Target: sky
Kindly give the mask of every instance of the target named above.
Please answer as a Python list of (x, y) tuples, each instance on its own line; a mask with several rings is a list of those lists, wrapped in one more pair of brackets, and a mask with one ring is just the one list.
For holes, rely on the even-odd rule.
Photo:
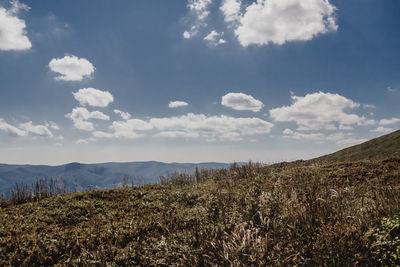
[(72, 162), (88, 163), (118, 161), (211, 162), (256, 161), (268, 163), (299, 159), (307, 159), (336, 151), (400, 129), (400, 1), (396, 0), (206, 0), (170, 1), (160, 0), (138, 1), (75, 0), (9, 1), (0, 0), (0, 163), (57, 165)]

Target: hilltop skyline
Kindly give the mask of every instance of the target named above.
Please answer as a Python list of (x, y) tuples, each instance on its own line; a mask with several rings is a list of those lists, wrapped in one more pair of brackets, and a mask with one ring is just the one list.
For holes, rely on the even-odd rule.
[(0, 1), (0, 162), (19, 164), (61, 164), (75, 161), (88, 163), (118, 161), (211, 162), (255, 161), (270, 162), (316, 157), (400, 129), (400, 72), (399, 33), (400, 19), (397, 15), (400, 3), (394, 0), (383, 1), (369, 0), (361, 4), (355, 1), (299, 0), (260, 0), (256, 1), (224, 0), (190, 0), (173, 2), (159, 1), (122, 1), (117, 4), (107, 1)]

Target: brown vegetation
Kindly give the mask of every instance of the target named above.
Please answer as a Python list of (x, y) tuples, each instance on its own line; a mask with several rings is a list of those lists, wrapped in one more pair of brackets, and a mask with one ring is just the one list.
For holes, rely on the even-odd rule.
[(158, 185), (94, 191), (52, 197), (33, 202), (0, 208), (0, 265), (22, 266), (69, 265), (158, 265), (207, 266), (211, 265), (230, 266), (295, 265), (333, 265), (337, 266), (356, 265), (399, 264), (399, 258), (396, 259), (396, 249), (400, 250), (396, 237), (398, 229), (396, 217), (400, 212), (400, 158), (393, 159), (310, 165), (302, 162), (264, 167), (255, 163), (243, 166), (233, 165), (230, 169), (217, 171), (199, 170), (192, 176), (177, 174), (171, 177), (162, 179), (162, 184)]

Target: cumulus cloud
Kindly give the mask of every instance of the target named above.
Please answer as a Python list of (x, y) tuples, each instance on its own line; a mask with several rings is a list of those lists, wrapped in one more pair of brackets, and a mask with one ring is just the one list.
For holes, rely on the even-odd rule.
[(196, 35), (198, 34), (198, 28), (197, 26), (193, 26), (188, 30), (184, 31), (183, 36), (184, 39), (190, 39)]
[(137, 119), (129, 119), (131, 120), (123, 121), (114, 121), (110, 127), (114, 132), (114, 136), (118, 138), (123, 138), (132, 139), (137, 138), (143, 136), (142, 134), (139, 134), (136, 132), (141, 131), (146, 131), (151, 130), (154, 128), (153, 127), (150, 123), (143, 120)]
[(182, 101), (170, 101), (168, 105), (169, 108), (174, 108), (186, 106), (190, 105), (186, 102)]
[(90, 119), (108, 120), (111, 118), (100, 111), (96, 111), (90, 112), (85, 108), (81, 107), (78, 107), (73, 109), (71, 113), (66, 114), (65, 117), (71, 119), (73, 122), (75, 128), (82, 130), (89, 131), (93, 131), (94, 129), (93, 123), (88, 121)]
[(203, 21), (207, 18), (210, 12), (209, 11), (209, 6), (212, 2), (212, 0), (189, 0), (187, 6), (191, 12), (195, 15), (198, 20)]
[(87, 59), (83, 58), (79, 58), (73, 55), (67, 55), (62, 58), (53, 58), (49, 63), (49, 67), (51, 71), (61, 74), (55, 77), (56, 80), (71, 81), (81, 81), (83, 78), (88, 77), (95, 71), (95, 67)]
[(110, 103), (114, 101), (114, 99), (111, 93), (107, 91), (104, 91), (93, 88), (84, 88), (79, 90), (78, 91), (78, 92), (73, 93), (74, 98), (82, 105), (86, 105), (100, 107), (105, 107), (109, 105)]
[(114, 113), (117, 114), (119, 114), (120, 115), (122, 119), (126, 120), (130, 119), (131, 115), (130, 113), (121, 111), (122, 110), (114, 109)]
[(369, 120), (356, 114), (349, 113), (348, 111), (357, 107), (359, 107), (359, 104), (338, 94), (319, 92), (317, 93), (308, 94), (303, 97), (292, 95), (293, 105), (276, 108), (269, 111), (271, 116), (275, 121), (286, 122), (294, 122), (299, 126), (298, 130), (336, 130), (337, 128), (336, 124), (340, 124), (342, 128), (351, 125), (371, 125), (375, 124), (375, 120)]
[(28, 134), (27, 132), (16, 127), (7, 123), (3, 118), (0, 118), (0, 130), (5, 132), (10, 135), (15, 136), (25, 136)]
[(384, 119), (380, 120), (379, 125), (390, 125), (400, 123), (400, 118), (394, 118), (396, 117), (389, 119)]
[(155, 129), (159, 130), (158, 136), (165, 136), (174, 137), (178, 136), (193, 137), (201, 137), (205, 139), (210, 139), (217, 138), (221, 140), (238, 140), (248, 135), (263, 134), (267, 134), (273, 126), (273, 124), (258, 118), (236, 118), (224, 115), (218, 116), (207, 116), (203, 114), (197, 114), (190, 113), (178, 117), (160, 118), (154, 118), (150, 119), (150, 124), (154, 126)]
[(235, 23), (239, 21), (241, 17), (240, 11), (241, 9), (241, 1), (239, 0), (224, 0), (222, 3), (222, 5), (220, 7), (221, 12), (224, 14), (224, 18), (225, 22), (230, 23)]
[(60, 127), (55, 122), (51, 121), (47, 121), (46, 123), (45, 121), (45, 126), (52, 129), (56, 130), (60, 130)]
[(223, 32), (219, 33), (214, 30), (213, 30), (203, 39), (206, 41), (211, 45), (216, 46), (226, 43), (226, 39), (225, 41), (222, 37), (224, 33)]
[(35, 136), (49, 137), (53, 137), (52, 133), (47, 126), (43, 125), (35, 125), (30, 121), (25, 123), (21, 123), (18, 127), (8, 124), (4, 119), (0, 118), (0, 130), (5, 132), (13, 136), (26, 136), (30, 135)]
[(244, 94), (245, 93), (228, 93), (222, 97), (221, 104), (224, 106), (229, 107), (233, 109), (242, 111), (245, 110), (256, 112), (260, 111), (264, 106), (264, 104), (259, 100), (254, 98), (253, 96)]
[(53, 135), (52, 133), (46, 126), (42, 125), (33, 125), (31, 120), (30, 122), (24, 123), (19, 125), (19, 128), (26, 132), (26, 133), (37, 136), (50, 137), (54, 136)]
[(237, 26), (235, 32), (239, 42), (243, 46), (254, 45), (265, 45), (271, 43), (281, 45), (287, 42), (294, 41), (304, 41), (313, 39), (317, 35), (326, 33), (330, 31), (336, 31), (338, 27), (335, 21), (335, 10), (337, 9), (326, 0), (258, 0), (247, 7), (242, 15), (239, 14), (240, 8), (240, 2), (231, 0), (229, 1), (224, 1), (221, 8), (227, 22), (236, 22)]
[(236, 118), (224, 115), (218, 116), (207, 116), (203, 114), (197, 114), (189, 113), (185, 115), (172, 117), (152, 118), (148, 120), (132, 119), (125, 121), (114, 121), (109, 128), (113, 131), (112, 133), (102, 132), (93, 132), (94, 137), (111, 138), (119, 138), (132, 139), (142, 137), (146, 134), (151, 134), (155, 137), (174, 138), (200, 138), (207, 141), (214, 140), (224, 140), (235, 141), (242, 140), (245, 136), (249, 136), (269, 133), (274, 124), (258, 118)]
[(0, 51), (19, 50), (26, 50), (31, 49), (32, 45), (29, 39), (26, 35), (26, 31), (25, 30), (26, 26), (25, 21), (17, 16), (20, 10), (27, 10), (31, 9), (28, 6), (17, 1), (11, 1), (11, 6), (8, 10), (0, 5)]

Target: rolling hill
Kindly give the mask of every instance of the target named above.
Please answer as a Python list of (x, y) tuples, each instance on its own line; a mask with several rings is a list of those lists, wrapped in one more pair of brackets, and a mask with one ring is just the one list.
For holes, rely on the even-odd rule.
[(349, 147), (331, 154), (325, 155), (312, 160), (310, 161), (332, 162), (336, 162), (353, 161), (369, 159), (382, 159), (390, 157), (400, 157), (400, 130), (368, 141), (361, 144)]

